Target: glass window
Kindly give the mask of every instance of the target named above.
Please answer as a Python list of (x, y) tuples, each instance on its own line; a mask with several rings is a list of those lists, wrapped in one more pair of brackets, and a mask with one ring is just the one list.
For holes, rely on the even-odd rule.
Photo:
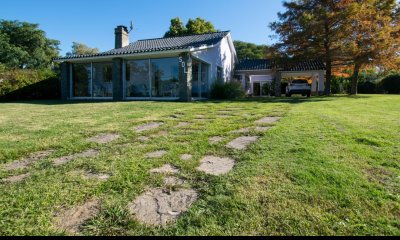
[(204, 63), (202, 63), (201, 72), (201, 97), (206, 98), (204, 97), (209, 97), (209, 87), (208, 83), (209, 69), (209, 65)]
[(127, 62), (126, 67), (126, 97), (150, 97), (150, 92), (149, 69), (149, 60), (135, 60)]
[(193, 59), (192, 66), (192, 97), (196, 97), (195, 98), (201, 97), (200, 84), (199, 78), (201, 78), (201, 76), (199, 76), (200, 69), (201, 67), (201, 63), (194, 60)]
[(179, 63), (178, 58), (166, 58), (162, 59), (157, 59), (151, 60), (151, 83), (152, 89), (151, 93), (152, 97), (172, 97), (174, 98), (179, 97)]
[(113, 93), (112, 72), (112, 64), (111, 62), (108, 62), (104, 63), (93, 63), (92, 68), (93, 83), (92, 84), (93, 88), (92, 93), (93, 93), (93, 97), (113, 97)]
[(92, 74), (91, 71), (91, 65), (90, 63), (86, 63), (84, 64), (73, 64), (73, 71), (72, 75), (73, 83), (73, 97), (90, 97), (92, 96), (91, 79)]

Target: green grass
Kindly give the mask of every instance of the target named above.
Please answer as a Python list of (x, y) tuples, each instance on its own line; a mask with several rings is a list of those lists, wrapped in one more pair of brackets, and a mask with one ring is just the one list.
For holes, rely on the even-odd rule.
[[(81, 232), (86, 235), (400, 235), (400, 96), (378, 96), (366, 95), (357, 97), (318, 97), (310, 99), (271, 99), (224, 102), (171, 103), (165, 102), (79, 103), (52, 102), (0, 103), (0, 178), (29, 172), (33, 175), (21, 184), (0, 184), (0, 235), (63, 235), (52, 227), (53, 216), (59, 209), (76, 206), (96, 196), (104, 201), (100, 214), (85, 224)], [(149, 170), (170, 163), (182, 169), (179, 176), (187, 178), (192, 187), (199, 191), (200, 199), (173, 225), (165, 229), (146, 227), (131, 219), (126, 206), (148, 188), (162, 186), (162, 176), (150, 175)], [(282, 120), (260, 138), (258, 142), (243, 152), (227, 149), (223, 145), (239, 136), (229, 132), (245, 127), (254, 126), (254, 121), (266, 116), (283, 116)], [(234, 170), (226, 175), (217, 177), (205, 175), (195, 170), (201, 158), (209, 154), (232, 157), (237, 161)], [(56, 150), (49, 159), (40, 161), (26, 170), (8, 172), (1, 169), (1, 164), (12, 162), (35, 152), (49, 149)], [(92, 159), (78, 159), (60, 167), (53, 167), (50, 162), (52, 158), (79, 152), (92, 148), (100, 150), (102, 155)], [(102, 145), (86, 142), (87, 138), (104, 132), (119, 133), (121, 138), (109, 144)], [(79, 170), (89, 170), (113, 175), (107, 182), (82, 179), (72, 172)], [(160, 129), (138, 135), (134, 130), (135, 126), (152, 121), (161, 121), (165, 123)], [(151, 135), (160, 131), (167, 131), (169, 135), (158, 137), (144, 146), (135, 140), (138, 136)], [(168, 154), (160, 160), (146, 160), (146, 153), (162, 149), (167, 150)], [(218, 118), (218, 110), (237, 108), (230, 118)], [(216, 146), (208, 144), (208, 137), (222, 136), (226, 139)], [(195, 159), (187, 162), (179, 160), (179, 155), (192, 153)], [(186, 128), (178, 129), (172, 128), (181, 121), (194, 123)], [(194, 120), (198, 114), (217, 118), (204, 121)], [(185, 113), (178, 119), (166, 118), (176, 113)]]

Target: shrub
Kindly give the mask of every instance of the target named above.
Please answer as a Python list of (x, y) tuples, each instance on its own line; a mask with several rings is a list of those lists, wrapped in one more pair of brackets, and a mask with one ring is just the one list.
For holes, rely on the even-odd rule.
[(398, 74), (392, 74), (386, 77), (379, 83), (379, 87), (381, 91), (385, 92), (383, 93), (396, 94), (400, 94), (400, 73), (396, 73)]
[(367, 82), (362, 82), (358, 83), (358, 93), (365, 94), (376, 94), (377, 92), (377, 84), (373, 82), (369, 81), (365, 81)]
[(231, 82), (223, 83), (219, 81), (217, 81), (211, 86), (210, 97), (213, 99), (232, 99), (244, 97), (245, 93), (240, 82)]

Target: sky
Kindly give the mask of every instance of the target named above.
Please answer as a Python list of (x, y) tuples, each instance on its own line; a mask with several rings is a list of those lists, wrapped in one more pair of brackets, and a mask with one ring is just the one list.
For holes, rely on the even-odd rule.
[(114, 28), (119, 25), (129, 26), (130, 21), (134, 21), (135, 29), (130, 35), (131, 42), (141, 39), (157, 38), (162, 37), (169, 27), (171, 18), (180, 17), (185, 24), (189, 18), (201, 17), (211, 21), (218, 30), (231, 30), (233, 39), (260, 44), (270, 44), (274, 41), (270, 37), (272, 33), (269, 28), (269, 24), (277, 19), (277, 13), (284, 10), (281, 0), (203, 0), (199, 1), (179, 0), (72, 0), (65, 1), (56, 0), (2, 0), (0, 7), (0, 19), (25, 21), (39, 24), (41, 29), (45, 31), (49, 38), (61, 41), (60, 47), (62, 56), (71, 50), (72, 42), (80, 42), (92, 47), (97, 47), (103, 52), (114, 48)]

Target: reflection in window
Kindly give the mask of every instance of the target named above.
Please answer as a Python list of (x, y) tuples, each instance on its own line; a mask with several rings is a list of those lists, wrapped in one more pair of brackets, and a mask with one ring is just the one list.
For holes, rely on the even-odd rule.
[(202, 63), (197, 61), (193, 61), (192, 78), (192, 97), (199, 98), (209, 97), (208, 96), (208, 92), (209, 94), (208, 87), (208, 71), (209, 67), (208, 64)]
[(73, 97), (90, 97), (92, 96), (91, 91), (91, 66), (90, 62), (85, 64), (73, 64), (73, 71), (72, 75), (73, 81)]
[(149, 69), (149, 60), (137, 60), (135, 61), (131, 61), (127, 62), (126, 67), (126, 97), (150, 97), (150, 92)]
[(192, 68), (192, 97), (193, 97), (197, 98), (201, 96), (200, 93), (200, 86), (199, 79), (201, 76), (199, 77), (200, 67), (201, 69), (201, 63), (194, 60), (193, 59)]
[(93, 97), (112, 97), (113, 95), (112, 71), (112, 65), (111, 61), (106, 63), (93, 63), (93, 67), (92, 71), (93, 75), (93, 84), (92, 82), (93, 89), (92, 94), (93, 92)]
[(208, 79), (209, 73), (208, 68), (209, 70), (209, 65), (204, 63), (202, 63), (201, 74), (201, 96), (202, 98), (209, 97), (209, 90)]
[(152, 88), (151, 95), (153, 97), (172, 97), (174, 98), (179, 97), (179, 63), (177, 58), (166, 58), (162, 59), (151, 59), (151, 84)]

